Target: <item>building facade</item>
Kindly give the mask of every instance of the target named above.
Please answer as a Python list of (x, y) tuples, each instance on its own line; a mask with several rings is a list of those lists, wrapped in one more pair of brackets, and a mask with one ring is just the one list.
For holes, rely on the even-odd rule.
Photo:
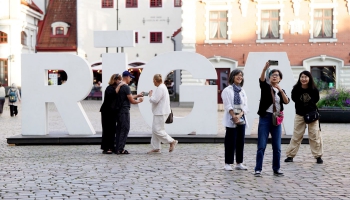
[(33, 0), (11, 0), (7, 1), (3, 0), (0, 7), (0, 80), (5, 86), (9, 86), (14, 83), (20, 86), (21, 82), (20, 73), (21, 75), (21, 53), (35, 53), (36, 38), (38, 31), (38, 22), (43, 19), (43, 11), (35, 4)]
[[(231, 0), (183, 0), (183, 50), (197, 52), (207, 57), (218, 70), (218, 82), (223, 81), (220, 74), (228, 72), (236, 68), (243, 69), (249, 52), (286, 52), (289, 58), (295, 80), (297, 80), (299, 73), (304, 70), (311, 71), (316, 80), (318, 86), (324, 89), (339, 87), (350, 88), (350, 0), (309, 0), (305, 1), (297, 0), (288, 1), (280, 0), (256, 0), (252, 1), (244, 0), (235, 1)], [(189, 76), (185, 81), (194, 82)], [(264, 67), (263, 63), (258, 67)]]

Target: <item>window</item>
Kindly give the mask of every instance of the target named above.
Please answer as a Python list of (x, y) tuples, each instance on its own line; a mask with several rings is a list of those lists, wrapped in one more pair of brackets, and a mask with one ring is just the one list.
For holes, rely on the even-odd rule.
[(182, 1), (183, 0), (174, 0), (174, 7), (181, 7)]
[(56, 35), (64, 35), (64, 28), (62, 27), (56, 27)]
[(138, 32), (135, 32), (135, 43), (138, 43)]
[(209, 39), (227, 39), (227, 12), (225, 11), (212, 11), (210, 12), (209, 31)]
[(23, 30), (21, 33), (21, 43), (23, 46), (27, 46), (27, 36), (25, 32)]
[(115, 0), (102, 0), (102, 8), (113, 8), (113, 1)]
[(129, 8), (134, 8), (132, 7), (137, 8), (138, 6), (138, 0), (126, 0), (126, 7)]
[(162, 43), (162, 32), (151, 32), (150, 35), (150, 43)]
[(313, 32), (314, 39), (315, 38), (330, 38), (333, 36), (332, 33), (333, 32), (332, 21), (333, 21), (332, 16), (333, 14), (332, 9), (316, 9), (314, 12)]
[(7, 40), (7, 34), (3, 32), (0, 31), (0, 43), (7, 43), (8, 38)]
[(3, 85), (4, 86), (8, 86), (8, 60), (6, 59), (0, 59), (0, 81)]
[(150, 0), (150, 7), (162, 7), (162, 0)]
[(279, 34), (279, 11), (277, 10), (262, 10), (261, 13), (261, 38), (264, 39), (277, 39), (280, 37)]
[(311, 66), (311, 73), (313, 77), (315, 84), (319, 91), (335, 88), (336, 86), (336, 66)]

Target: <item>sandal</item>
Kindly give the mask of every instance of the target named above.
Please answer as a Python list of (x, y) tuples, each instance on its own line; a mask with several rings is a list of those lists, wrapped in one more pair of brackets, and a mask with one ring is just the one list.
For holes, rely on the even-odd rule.
[(174, 151), (177, 144), (178, 144), (178, 140), (174, 140), (171, 144), (169, 150), (169, 152), (173, 152)]
[(126, 150), (121, 151), (123, 152), (118, 151), (117, 154), (131, 154)]
[(112, 154), (113, 153), (112, 150), (108, 149), (110, 150), (103, 150), (103, 152), (101, 153), (106, 154)]

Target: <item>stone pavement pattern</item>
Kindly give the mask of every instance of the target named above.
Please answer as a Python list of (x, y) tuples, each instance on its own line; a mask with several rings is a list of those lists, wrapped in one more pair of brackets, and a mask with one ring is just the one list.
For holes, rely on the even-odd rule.
[[(17, 117), (10, 118), (7, 103), (4, 112), (0, 117), (0, 199), (350, 199), (350, 124), (322, 124), (322, 131), (324, 142), (324, 164), (317, 165), (311, 155), (309, 145), (302, 145), (293, 163), (288, 163), (281, 162), (281, 168), (286, 175), (282, 177), (273, 177), (271, 166), (272, 155), (271, 145), (267, 146), (263, 169), (263, 177), (257, 178), (252, 175), (255, 164), (256, 144), (246, 144), (244, 162), (249, 167), (248, 171), (224, 171), (224, 144), (179, 144), (173, 153), (167, 153), (168, 145), (163, 145), (162, 154), (150, 155), (145, 154), (150, 149), (150, 145), (126, 145), (131, 155), (102, 155), (98, 145), (66, 146), (8, 146), (5, 138), (20, 134), (21, 130), (21, 109)], [(96, 101), (83, 101), (83, 106), (95, 129), (101, 131), (98, 109), (100, 102)], [(132, 107), (132, 130), (146, 132), (151, 130), (142, 121), (138, 115), (136, 107)], [(54, 106), (50, 103), (50, 130), (64, 130), (63, 122), (59, 118)], [(191, 110), (184, 108), (172, 108), (185, 116)], [(284, 159), (287, 145), (282, 145), (282, 159)], [(219, 133), (224, 131), (220, 125)]]

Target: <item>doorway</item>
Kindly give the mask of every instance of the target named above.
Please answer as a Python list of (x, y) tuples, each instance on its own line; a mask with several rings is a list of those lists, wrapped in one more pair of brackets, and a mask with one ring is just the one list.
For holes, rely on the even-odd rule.
[(218, 93), (217, 98), (217, 102), (218, 104), (222, 104), (223, 102), (221, 96), (222, 91), (229, 85), (229, 78), (230, 68), (216, 68), (217, 77), (216, 81), (215, 79), (211, 79), (207, 80), (207, 84), (210, 85), (217, 85), (217, 89)]

